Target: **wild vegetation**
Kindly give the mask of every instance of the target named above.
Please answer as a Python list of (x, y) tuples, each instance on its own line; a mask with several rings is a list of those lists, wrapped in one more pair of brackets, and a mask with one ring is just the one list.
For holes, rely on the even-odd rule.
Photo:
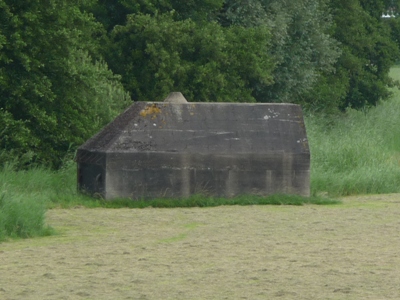
[[(311, 151), (311, 187), (314, 194), (326, 193), (332, 196), (378, 193), (395, 193), (400, 192), (399, 182), (400, 178), (400, 120), (398, 116), (400, 112), (400, 92), (395, 88), (392, 98), (377, 105), (377, 106), (362, 110), (349, 109), (343, 114), (335, 116), (326, 117), (319, 115), (310, 115), (306, 118), (307, 128)], [(400, 79), (400, 67), (393, 67), (391, 74), (393, 78)]]

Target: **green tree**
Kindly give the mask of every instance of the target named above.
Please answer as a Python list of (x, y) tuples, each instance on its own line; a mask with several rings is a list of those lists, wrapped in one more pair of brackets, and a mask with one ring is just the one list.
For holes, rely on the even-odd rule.
[(108, 62), (115, 72), (122, 75), (124, 85), (134, 98), (138, 100), (160, 100), (172, 91), (181, 91), (190, 101), (254, 101), (253, 92), (253, 87), (258, 84), (267, 85), (271, 83), (271, 72), (273, 68), (273, 64), (267, 52), (270, 35), (266, 27), (248, 28), (233, 26), (229, 28), (223, 28), (215, 22), (196, 22), (190, 19), (176, 21), (175, 12), (151, 15), (135, 14), (129, 15), (126, 26), (116, 26), (111, 35), (111, 47), (108, 53)]
[(33, 0), (28, 2), (20, 0), (0, 0), (0, 83), (0, 145), (4, 152), (19, 155), (30, 153), (33, 160), (57, 166), (67, 151), (72, 147), (76, 147), (112, 118), (120, 110), (127, 105), (128, 98), (118, 80), (101, 60), (95, 61), (94, 57), (98, 51), (96, 37), (101, 35), (102, 27), (88, 14), (81, 11), (79, 4), (84, 1)]
[(201, 1), (189, 0), (184, 1), (178, 0), (138, 0), (134, 1), (126, 0), (117, 1), (113, 0), (98, 0), (87, 7), (93, 13), (97, 20), (101, 22), (109, 33), (117, 25), (125, 25), (127, 21), (127, 16), (131, 14), (146, 14), (153, 16), (156, 14), (162, 14), (175, 10), (174, 19), (179, 20), (191, 19), (196, 22), (212, 21), (216, 20), (224, 2), (224, 0), (205, 0)]
[[(270, 51), (278, 67), (273, 72), (274, 84), (258, 89), (257, 101), (280, 101), (301, 103), (309, 109), (331, 111), (348, 107), (359, 108), (375, 104), (381, 99), (385, 99), (389, 94), (387, 87), (391, 84), (388, 73), (391, 66), (399, 56), (398, 51), (400, 27), (395, 20), (382, 20), (382, 14), (389, 10), (396, 11), (399, 6), (399, 0), (351, 0), (347, 1), (341, 0), (318, 1), (310, 0), (293, 1), (261, 0), (226, 0), (222, 20), (223, 25), (238, 24), (245, 26), (257, 26), (261, 24), (267, 24), (273, 36)], [(386, 23), (390, 23), (390, 30)]]
[(236, 25), (247, 27), (267, 26), (271, 31), (272, 36), (271, 45), (266, 50), (273, 59), (276, 65), (273, 74), (274, 84), (254, 87), (254, 94), (257, 101), (264, 102), (299, 102), (301, 98), (306, 92), (311, 90), (323, 72), (328, 74), (334, 70), (333, 66), (340, 53), (337, 42), (328, 35), (333, 24), (326, 1), (304, 0), (297, 1), (281, 0), (252, 0), (248, 1), (238, 0), (226, 0), (220, 22), (225, 26)]
[(387, 98), (389, 93), (387, 88), (391, 81), (388, 74), (391, 67), (398, 56), (399, 51), (397, 46), (391, 37), (390, 29), (381, 17), (383, 7), (383, 0), (378, 2), (351, 0), (331, 0), (331, 4), (335, 26), (335, 30), (333, 35), (341, 44), (342, 53), (336, 65), (336, 71), (338, 75), (345, 78), (344, 83), (347, 87), (347, 89), (341, 108), (352, 107), (357, 109), (377, 104), (379, 100)]
[[(136, 99), (150, 99), (173, 89), (184, 91), (200, 101), (204, 99), (225, 101), (234, 94), (229, 93), (224, 96), (212, 91), (213, 86), (227, 86), (229, 91), (236, 91), (240, 97), (262, 102), (295, 102), (313, 110), (333, 111), (349, 107), (361, 108), (375, 104), (389, 95), (387, 86), (391, 84), (388, 74), (390, 66), (399, 58), (399, 27), (397, 19), (382, 20), (382, 13), (398, 10), (400, 0), (297, 0), (220, 0), (194, 1), (162, 0), (119, 1), (118, 5), (110, 0), (99, 0), (103, 10), (118, 18), (112, 22), (111, 43), (105, 54), (112, 69), (123, 76), (125, 85)], [(269, 31), (271, 37), (268, 42), (254, 43), (251, 38), (259, 39), (258, 34)], [(246, 41), (251, 47), (244, 45), (229, 50), (229, 44), (240, 44), (240, 40), (250, 31)], [(218, 84), (209, 83), (208, 76), (202, 77), (203, 72), (222, 74), (215, 77)], [(236, 65), (247, 66), (247, 75)], [(187, 50), (199, 48), (201, 43), (205, 45), (203, 51)], [(230, 88), (228, 81), (240, 89)], [(223, 28), (219, 28), (213, 21), (217, 21)], [(214, 49), (214, 55), (209, 55), (210, 49)], [(231, 54), (228, 59), (225, 55), (228, 50)], [(197, 51), (209, 56), (196, 55)], [(253, 54), (259, 55), (260, 59), (254, 59)], [(209, 92), (202, 96), (200, 90)], [(165, 18), (171, 10), (175, 12)], [(113, 13), (116, 6), (119, 13)], [(200, 84), (200, 78), (206, 82)], [(251, 62), (246, 64), (241, 59)], [(214, 38), (215, 46), (211, 46)]]
[(132, 1), (126, 0), (119, 1), (111, 0), (98, 0), (94, 2), (89, 4), (87, 8), (103, 26), (109, 32), (117, 25), (124, 25), (126, 22), (128, 13), (129, 14), (137, 13), (141, 12), (153, 14), (157, 9), (152, 5), (151, 1), (145, 0)]
[(385, 0), (359, 0), (359, 2), (363, 10), (367, 12), (373, 17), (377, 19), (380, 19), (382, 15), (382, 14), (385, 10), (386, 7)]

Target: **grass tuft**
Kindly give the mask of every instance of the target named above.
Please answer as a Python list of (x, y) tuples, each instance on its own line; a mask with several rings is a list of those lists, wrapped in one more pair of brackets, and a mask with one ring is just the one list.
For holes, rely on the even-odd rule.
[(37, 236), (44, 236), (51, 235), (54, 230), (50, 227), (45, 225), (45, 220), (46, 206), (37, 195), (32, 195), (29, 197), (22, 196), (7, 192), (3, 186), (0, 191), (0, 241), (4, 240), (8, 237), (17, 238), (27, 238)]

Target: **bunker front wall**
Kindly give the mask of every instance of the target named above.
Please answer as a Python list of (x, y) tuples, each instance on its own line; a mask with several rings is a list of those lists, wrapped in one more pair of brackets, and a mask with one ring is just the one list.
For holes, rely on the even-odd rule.
[(249, 194), (256, 195), (268, 195), (276, 193), (288, 193), (309, 196), (309, 171), (310, 167), (309, 153), (290, 154), (282, 152), (263, 154), (218, 154), (164, 153), (128, 153), (107, 153), (106, 182), (104, 197), (110, 199), (121, 197), (140, 199), (166, 197), (182, 198), (195, 194), (201, 194), (226, 197)]

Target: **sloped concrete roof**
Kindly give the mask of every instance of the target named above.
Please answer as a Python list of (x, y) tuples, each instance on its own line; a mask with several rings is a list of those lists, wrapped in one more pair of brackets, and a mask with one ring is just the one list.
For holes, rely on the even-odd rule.
[(199, 153), (253, 153), (282, 152), (300, 153), (309, 152), (308, 142), (301, 109), (299, 105), (270, 103), (266, 104), (216, 103), (181, 103), (159, 102), (136, 102), (98, 133), (81, 146), (80, 149), (94, 151), (106, 152), (110, 151), (135, 152), (176, 152)]

